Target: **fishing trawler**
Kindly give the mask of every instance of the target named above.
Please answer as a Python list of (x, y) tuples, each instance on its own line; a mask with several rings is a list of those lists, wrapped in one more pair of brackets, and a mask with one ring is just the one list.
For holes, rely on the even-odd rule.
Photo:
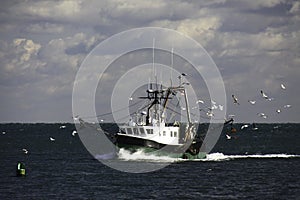
[[(147, 90), (147, 95), (139, 98), (148, 100), (148, 104), (136, 112), (135, 119), (131, 118), (128, 123), (119, 126), (119, 131), (116, 135), (116, 139), (115, 143), (119, 148), (123, 148), (134, 151), (142, 147), (145, 151), (160, 155), (165, 155), (185, 159), (204, 159), (206, 156), (202, 138), (197, 137), (197, 124), (191, 122), (187, 93), (185, 85), (189, 85), (182, 83), (177, 86), (165, 87), (164, 89), (162, 85), (155, 84), (157, 89), (152, 89), (152, 84)], [(177, 121), (171, 122), (167, 120), (167, 110), (170, 111), (176, 112), (174, 108), (169, 107), (168, 104), (171, 99), (177, 99), (182, 97), (185, 108), (184, 110), (187, 120), (186, 122), (179, 122)], [(176, 97), (177, 94), (181, 97)]]

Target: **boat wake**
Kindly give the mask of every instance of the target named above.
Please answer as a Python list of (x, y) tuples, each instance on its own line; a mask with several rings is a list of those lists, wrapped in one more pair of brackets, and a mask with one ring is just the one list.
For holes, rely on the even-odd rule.
[(165, 162), (170, 163), (174, 162), (195, 161), (207, 162), (222, 161), (227, 161), (241, 159), (275, 159), (280, 158), (278, 159), (295, 158), (300, 158), (300, 155), (284, 154), (266, 154), (260, 155), (262, 154), (244, 155), (226, 155), (222, 153), (211, 153), (206, 155), (208, 156), (204, 159), (200, 159), (188, 160), (180, 158), (176, 158), (167, 156), (162, 156), (156, 155), (149, 153), (144, 152), (143, 149), (137, 150), (137, 151), (133, 153), (125, 149), (121, 148), (118, 153), (118, 159), (125, 161), (136, 161), (157, 162)]
[(300, 155), (284, 154), (260, 154), (242, 155), (225, 155), (222, 153), (210, 153), (212, 154), (208, 154), (206, 159), (202, 159), (201, 161), (224, 161), (240, 159), (247, 159), (251, 158), (256, 159), (270, 159), (275, 158), (273, 159), (280, 158), (300, 158)]

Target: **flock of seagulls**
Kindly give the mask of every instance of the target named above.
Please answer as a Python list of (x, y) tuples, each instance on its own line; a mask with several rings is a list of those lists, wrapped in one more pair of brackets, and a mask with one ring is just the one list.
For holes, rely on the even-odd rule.
[[(29, 151), (27, 148), (23, 148), (21, 151), (26, 155), (30, 152)], [(74, 138), (78, 132), (75, 130), (73, 130), (71, 134)], [(56, 140), (54, 137), (50, 136), (49, 138), (50, 142), (55, 142)], [(62, 129), (65, 129), (66, 127), (67, 126), (63, 125), (58, 128)], [(4, 131), (2, 132), (3, 136), (6, 132)]]
[[(204, 108), (200, 108), (200, 111), (202, 111), (206, 113), (207, 117), (214, 117), (214, 110), (218, 110), (223, 111), (224, 107), (224, 105), (219, 104), (218, 105), (216, 101), (212, 100), (211, 101), (211, 106), (205, 106), (205, 104), (204, 100), (200, 100), (202, 99), (198, 100), (197, 99), (196, 104), (201, 104), (205, 107)], [(198, 107), (193, 107), (196, 108)]]
[[(205, 112), (206, 116), (211, 118), (215, 116), (214, 111), (214, 110), (218, 110), (223, 111), (224, 107), (224, 105), (218, 104), (213, 100), (211, 100), (210, 105), (211, 106), (206, 106), (204, 100), (200, 99), (196, 101), (196, 104), (200, 105), (201, 103), (202, 107), (199, 110)], [(260, 95), (264, 100), (269, 101), (273, 101), (274, 99), (274, 98), (269, 96), (265, 91), (261, 90), (260, 91)], [(233, 104), (237, 105), (241, 105), (240, 104), (238, 97), (234, 94), (231, 95)], [(257, 116), (261, 118), (266, 119), (268, 118), (268, 115), (262, 112), (258, 112), (260, 113), (257, 113)], [(258, 100), (253, 99), (249, 99), (247, 102), (251, 105), (256, 105), (257, 101)], [(275, 110), (277, 114), (280, 114), (282, 112), (282, 108), (278, 108)], [(286, 90), (286, 86), (283, 84), (280, 85), (280, 86), (282, 90)], [(287, 104), (282, 107), (284, 108), (289, 108), (292, 106), (289, 104)]]
[[(260, 95), (264, 100), (269, 101), (273, 101), (274, 99), (274, 98), (269, 96), (267, 93), (262, 90), (260, 90)], [(233, 104), (237, 105), (241, 105), (240, 104), (236, 95), (232, 94)], [(257, 113), (257, 116), (261, 118), (266, 119), (268, 118), (268, 115), (262, 112), (258, 112), (260, 113)], [(243, 124), (240, 129), (242, 130), (247, 128), (250, 127), (250, 124)], [(232, 139), (232, 135), (230, 135), (230, 130), (229, 132), (225, 134), (227, 140), (228, 140)], [(250, 105), (254, 105), (256, 104), (256, 100), (250, 99), (252, 100), (248, 100), (248, 103), (250, 103)], [(286, 86), (283, 83), (279, 85), (282, 90), (286, 90)], [(277, 114), (280, 114), (282, 111), (282, 109), (280, 108), (278, 108), (275, 110)], [(232, 131), (233, 123), (233, 119), (234, 115), (233, 115), (229, 118), (231, 118), (231, 129)], [(292, 106), (289, 104), (287, 104), (282, 107), (284, 108), (289, 108)], [(252, 126), (252, 130), (258, 130), (254, 123)]]
[[(269, 97), (269, 95), (262, 90), (260, 90), (260, 95), (261, 93), (262, 98), (268, 101), (273, 101), (274, 99), (273, 97)], [(268, 118), (268, 115), (264, 114), (266, 113), (261, 112), (256, 114), (258, 115), (258, 116), (265, 119)], [(236, 96), (233, 93), (232, 97), (233, 99), (233, 103), (239, 105), (240, 105)], [(248, 101), (251, 105), (255, 105), (256, 104), (256, 100), (248, 100)], [(279, 108), (277, 108), (276, 110), (276, 114), (277, 112), (278, 114), (282, 112), (283, 111)], [(281, 89), (286, 90), (286, 86), (283, 84), (280, 85)], [(289, 108), (292, 106), (289, 104), (285, 105), (284, 104), (283, 108)]]

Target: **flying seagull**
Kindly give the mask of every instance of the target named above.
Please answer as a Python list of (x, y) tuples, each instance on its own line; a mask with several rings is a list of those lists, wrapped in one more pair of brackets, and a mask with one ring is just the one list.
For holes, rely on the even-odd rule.
[(284, 84), (281, 84), (281, 87), (284, 91), (286, 88)]
[(49, 137), (50, 141), (55, 141), (55, 138), (51, 137), (50, 138)]
[(257, 113), (257, 115), (265, 119), (267, 118), (267, 115), (263, 113)]
[(74, 130), (73, 129), (72, 136), (74, 136), (78, 133), (76, 132), (78, 131)]
[(77, 120), (76, 121), (79, 119), (79, 115), (77, 115), (73, 117), (73, 120)]
[(281, 111), (282, 110), (278, 109), (275, 111), (279, 114)]
[(28, 154), (28, 150), (24, 148), (21, 150), (25, 153), (23, 154)]
[(213, 117), (214, 115), (214, 113), (210, 110), (208, 111), (207, 111), (206, 115), (209, 117)]
[(292, 106), (289, 104), (285, 105), (284, 104), (284, 108), (290, 108)]
[(219, 106), (219, 110), (223, 111), (224, 108), (223, 105), (217, 105)]
[(215, 105), (212, 105), (211, 109), (213, 110), (218, 109), (218, 106), (214, 104)]
[(204, 104), (204, 101), (200, 99), (196, 101), (197, 105), (199, 103)]
[(232, 93), (233, 102), (234, 104), (238, 104), (239, 106), (239, 103), (237, 97), (233, 94)]
[(270, 98), (265, 94), (267, 93), (264, 93), (261, 89), (260, 93), (261, 92), (262, 97), (266, 99), (267, 100), (271, 101), (275, 99), (274, 98)]
[(269, 99), (267, 95), (261, 90), (262, 91), (260, 91), (263, 98), (268, 99)]
[(248, 102), (252, 105), (253, 105), (257, 102), (254, 100), (248, 100)]
[(258, 130), (258, 126), (257, 128), (255, 123), (253, 123), (252, 126), (252, 130)]
[(249, 125), (247, 124), (243, 125), (242, 124), (241, 129), (243, 129), (249, 127)]

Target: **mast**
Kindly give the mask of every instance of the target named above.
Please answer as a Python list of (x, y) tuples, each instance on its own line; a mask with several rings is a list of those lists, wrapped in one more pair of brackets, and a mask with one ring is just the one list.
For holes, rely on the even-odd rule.
[(189, 108), (188, 104), (188, 100), (186, 92), (186, 90), (187, 89), (183, 88), (184, 95), (186, 107), (187, 117), (189, 124), (191, 123), (190, 116)]
[(171, 53), (171, 66), (170, 79), (170, 87), (172, 87), (172, 77), (173, 63), (173, 48), (172, 46)]

